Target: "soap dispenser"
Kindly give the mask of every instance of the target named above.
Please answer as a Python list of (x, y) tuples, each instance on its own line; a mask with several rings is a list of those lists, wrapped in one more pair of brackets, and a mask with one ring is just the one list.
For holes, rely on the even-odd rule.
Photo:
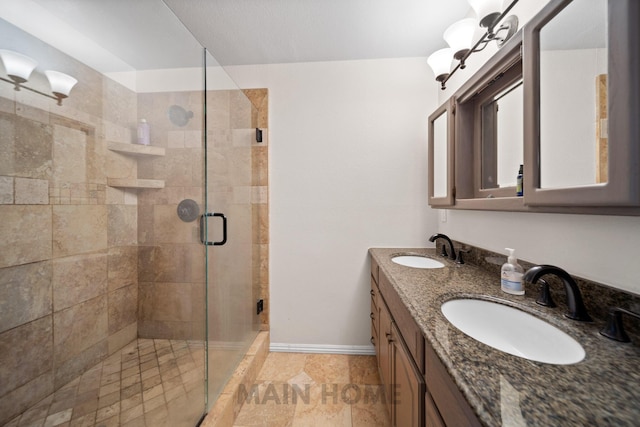
[(524, 269), (517, 263), (517, 259), (514, 254), (514, 249), (509, 248), (505, 248), (509, 255), (506, 263), (502, 265), (501, 272), (501, 288), (504, 292), (515, 295), (522, 295), (525, 293), (522, 281), (522, 277), (524, 273)]

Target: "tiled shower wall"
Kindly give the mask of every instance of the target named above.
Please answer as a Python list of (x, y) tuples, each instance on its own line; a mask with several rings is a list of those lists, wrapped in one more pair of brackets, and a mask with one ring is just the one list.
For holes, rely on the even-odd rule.
[[(26, 90), (14, 91), (10, 84), (0, 83), (0, 425), (136, 338), (137, 332), (137, 213), (134, 195), (107, 186), (107, 178), (112, 176), (129, 177), (137, 174), (135, 162), (107, 150), (107, 141), (131, 142), (131, 130), (136, 124), (136, 94), (24, 33), (23, 39), (33, 46), (32, 56), (45, 55), (62, 71), (77, 77), (79, 82), (62, 106), (57, 106), (54, 101)], [(45, 92), (36, 74), (28, 84)]]
[[(164, 188), (140, 191), (138, 197), (138, 255), (139, 289), (138, 332), (140, 337), (176, 339), (204, 339), (204, 247), (199, 243), (199, 221), (183, 222), (177, 216), (177, 206), (184, 199), (194, 200), (200, 206), (200, 214), (204, 211), (202, 127), (202, 93), (197, 92), (139, 94), (138, 99), (138, 117), (146, 117), (151, 129), (151, 143), (165, 148), (166, 156), (138, 161), (138, 178), (164, 180)], [(252, 282), (252, 301), (265, 300), (265, 311), (253, 321), (261, 323), (255, 329), (268, 329), (268, 101), (266, 89), (253, 89), (243, 92), (238, 90), (208, 91), (208, 136), (209, 210), (223, 212), (230, 217), (230, 249), (210, 256), (209, 270), (219, 269), (210, 274), (209, 306), (209, 322), (222, 328), (210, 328), (210, 338), (217, 340), (224, 337), (212, 335), (217, 329), (232, 337), (238, 325), (225, 323), (231, 317), (224, 310), (234, 310), (247, 303), (234, 299), (247, 297), (241, 293), (226, 293), (220, 288), (239, 289), (243, 280)], [(174, 105), (194, 114), (185, 126), (177, 126), (169, 120), (167, 112)], [(263, 143), (255, 142), (255, 127), (263, 128)], [(246, 250), (233, 244), (239, 240), (251, 243)], [(244, 268), (246, 258), (252, 259), (252, 269)], [(234, 228), (234, 224), (249, 224), (245, 227)], [(237, 219), (243, 215), (251, 215), (251, 218)], [(215, 220), (210, 220), (213, 227), (217, 226)], [(250, 205), (248, 213), (243, 207)]]

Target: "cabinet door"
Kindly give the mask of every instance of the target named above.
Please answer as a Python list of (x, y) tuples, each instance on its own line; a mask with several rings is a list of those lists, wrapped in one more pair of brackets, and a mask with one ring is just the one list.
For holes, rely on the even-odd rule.
[(392, 354), (391, 350), (392, 344), (392, 332), (391, 328), (392, 322), (390, 314), (384, 302), (380, 298), (379, 302), (380, 324), (378, 352), (378, 360), (380, 371), (381, 380), (385, 391), (385, 399), (387, 406), (388, 414), (392, 413), (391, 405), (392, 399), (391, 388), (393, 383), (392, 372)]
[(371, 310), (370, 314), (371, 322), (371, 337), (372, 343), (376, 349), (376, 356), (378, 353), (379, 341), (380, 321), (379, 308), (380, 304), (379, 299), (379, 289), (372, 278), (371, 285)]
[(393, 388), (393, 399), (392, 424), (396, 427), (420, 427), (424, 425), (423, 420), (424, 416), (423, 407), (425, 388), (423, 377), (415, 367), (411, 359), (400, 338), (400, 334), (394, 324), (392, 324), (392, 346)]
[(437, 409), (433, 400), (427, 391), (425, 394), (425, 427), (446, 427)]

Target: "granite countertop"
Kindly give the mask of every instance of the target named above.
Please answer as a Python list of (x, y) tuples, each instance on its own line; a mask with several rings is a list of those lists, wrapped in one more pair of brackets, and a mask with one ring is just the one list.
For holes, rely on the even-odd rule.
[[(563, 316), (566, 308), (563, 300), (559, 300), (556, 309), (536, 305), (537, 290), (526, 287), (524, 296), (509, 295), (501, 291), (498, 277), (472, 264), (458, 265), (437, 255), (434, 249), (411, 249), (373, 248), (368, 251), (394, 288), (422, 331), (428, 345), (433, 347), (458, 387), (482, 423), (488, 426), (640, 426), (640, 348), (637, 343), (617, 343), (598, 334), (605, 322), (597, 318), (593, 323), (576, 322)], [(498, 299), (543, 319), (575, 338), (585, 348), (586, 358), (574, 365), (553, 365), (536, 362), (510, 355), (494, 349), (469, 337), (450, 324), (440, 311), (441, 304), (447, 300), (462, 297), (480, 297), (484, 299)], [(438, 269), (417, 269), (392, 263), (391, 258), (399, 254), (413, 254), (431, 257), (444, 263), (446, 267)]]

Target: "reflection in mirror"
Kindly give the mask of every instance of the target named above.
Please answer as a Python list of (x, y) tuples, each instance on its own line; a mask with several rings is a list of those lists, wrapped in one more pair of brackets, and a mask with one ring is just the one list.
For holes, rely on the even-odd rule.
[(540, 188), (572, 187), (606, 182), (608, 173), (607, 154), (606, 78), (607, 70), (607, 0), (583, 0), (572, 2), (540, 30)]
[(447, 112), (445, 111), (433, 121), (433, 184), (434, 186), (433, 197), (447, 197)]
[(519, 81), (498, 93), (481, 106), (482, 126), (481, 142), (482, 150), (481, 163), (482, 189), (501, 188), (516, 186), (516, 179), (518, 170), (523, 161), (523, 80)]

